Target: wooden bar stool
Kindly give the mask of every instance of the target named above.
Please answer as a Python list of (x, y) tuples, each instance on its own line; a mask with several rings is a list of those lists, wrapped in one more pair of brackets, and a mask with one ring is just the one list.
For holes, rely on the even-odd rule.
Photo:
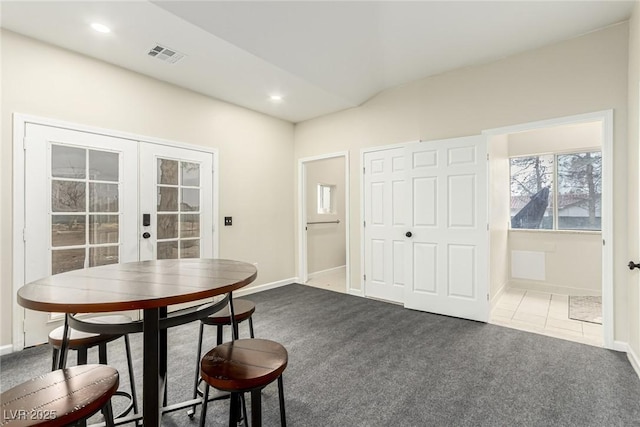
[(107, 426), (114, 426), (114, 421), (110, 401), (119, 386), (119, 375), (117, 370), (109, 366), (103, 365), (83, 365), (54, 371), (38, 377), (14, 387), (2, 393), (0, 398), (3, 416), (1, 424), (10, 427), (39, 426), (63, 426), (83, 422), (101, 409)]
[(209, 385), (205, 386), (200, 423), (201, 427), (205, 425), (209, 391), (209, 386), (231, 393), (231, 402), (229, 416), (229, 426), (236, 427), (238, 419), (240, 399), (241, 395), (246, 392), (251, 392), (251, 426), (256, 427), (261, 427), (261, 390), (277, 379), (278, 385), (281, 426), (286, 426), (286, 422), (282, 374), (288, 364), (288, 352), (281, 344), (273, 341), (261, 339), (243, 339), (219, 345), (204, 355), (201, 362), (201, 378)]
[[(201, 320), (199, 332), (193, 396), (193, 400), (197, 398), (199, 394), (198, 386), (200, 382), (200, 365), (204, 327), (206, 325), (217, 326), (217, 345), (222, 344), (223, 338), (223, 326), (232, 325), (230, 312), (228, 305), (221, 310)], [(254, 339), (254, 332), (252, 316), (255, 311), (255, 304), (249, 300), (239, 299), (233, 299), (235, 323), (235, 336), (238, 337), (238, 324), (248, 319), (250, 337)], [(191, 419), (195, 414), (195, 405), (187, 413)]]
[[(130, 345), (128, 334), (102, 334), (82, 332), (70, 328), (69, 332), (68, 349), (77, 351), (77, 365), (87, 365), (87, 354), (89, 349), (96, 346), (98, 347), (98, 362), (103, 365), (108, 364), (107, 355), (107, 343), (122, 337), (124, 338), (130, 384), (130, 393), (118, 390), (115, 394), (119, 396), (123, 396), (129, 399), (129, 405), (116, 417), (121, 417), (126, 415), (133, 410), (134, 414), (138, 414), (138, 408), (133, 368)], [(64, 332), (64, 325), (51, 331), (48, 341), (53, 346), (52, 365), (52, 370), (56, 369), (60, 351), (63, 342)], [(130, 317), (122, 315), (110, 315), (106, 316), (101, 316), (85, 319), (85, 322), (105, 324), (118, 324), (129, 323), (133, 320)]]

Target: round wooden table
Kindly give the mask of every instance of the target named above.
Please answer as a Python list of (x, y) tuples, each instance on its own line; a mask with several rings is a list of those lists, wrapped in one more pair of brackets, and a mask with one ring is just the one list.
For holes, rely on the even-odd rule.
[(143, 414), (145, 426), (160, 426), (162, 407), (161, 403), (166, 377), (167, 347), (166, 328), (194, 320), (199, 316), (208, 315), (207, 310), (194, 311), (185, 315), (167, 315), (167, 306), (199, 300), (225, 294), (230, 298), (232, 292), (253, 282), (257, 276), (257, 270), (254, 265), (238, 261), (214, 259), (180, 259), (133, 262), (76, 270), (37, 280), (20, 288), (17, 297), (18, 303), (28, 309), (47, 312), (59, 312), (68, 314), (79, 313), (96, 313), (143, 309), (144, 317), (140, 324), (144, 339), (143, 398)]

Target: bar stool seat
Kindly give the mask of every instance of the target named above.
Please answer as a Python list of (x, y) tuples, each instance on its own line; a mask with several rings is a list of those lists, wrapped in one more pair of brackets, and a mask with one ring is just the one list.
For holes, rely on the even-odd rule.
[(3, 416), (1, 424), (10, 427), (39, 426), (60, 426), (74, 424), (85, 420), (102, 409), (105, 416), (105, 422), (109, 426), (113, 425), (113, 416), (110, 404), (110, 400), (119, 386), (119, 375), (117, 370), (112, 367), (104, 365), (83, 365), (54, 371), (38, 377), (14, 387), (2, 393), (0, 398)]
[[(288, 351), (280, 344), (273, 341), (261, 339), (241, 339), (219, 345), (204, 355), (200, 365), (202, 379), (209, 385), (219, 390), (231, 393), (231, 405), (229, 422), (230, 426), (237, 424), (238, 407), (240, 395), (246, 392), (251, 392), (251, 409), (252, 426), (257, 427), (261, 425), (261, 390), (274, 381), (278, 380), (281, 425), (286, 426), (282, 375), (288, 363)], [(204, 427), (208, 400), (209, 387), (205, 387), (200, 425)]]
[[(108, 334), (88, 333), (69, 328), (68, 349), (77, 351), (77, 365), (87, 365), (87, 354), (89, 349), (97, 346), (99, 355), (99, 363), (103, 365), (107, 365), (107, 343), (122, 337), (124, 338), (130, 384), (130, 393), (123, 391), (117, 391), (114, 395), (123, 396), (129, 400), (129, 405), (116, 417), (121, 417), (126, 415), (133, 410), (136, 415), (138, 411), (137, 399), (135, 387), (135, 383), (129, 338), (127, 334)], [(62, 344), (64, 335), (64, 327), (62, 326), (50, 332), (48, 339), (53, 348), (52, 363), (52, 370), (56, 369), (57, 361)], [(110, 324), (124, 324), (133, 321), (130, 317), (122, 315), (107, 315), (84, 319), (84, 321), (89, 323)]]

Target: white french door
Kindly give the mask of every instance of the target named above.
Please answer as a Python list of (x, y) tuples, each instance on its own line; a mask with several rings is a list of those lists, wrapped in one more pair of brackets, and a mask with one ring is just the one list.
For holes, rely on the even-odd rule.
[(365, 295), (402, 303), (408, 308), (482, 321), (488, 319), (488, 274), (487, 187), (486, 141), (484, 137), (478, 136), (407, 144), (401, 147), (365, 153), (364, 202), (365, 226)]
[[(25, 261), (24, 282), (28, 283), (46, 276), (72, 270), (114, 263), (163, 258), (214, 257), (213, 153), (152, 143), (45, 125), (28, 123), (25, 127)], [(62, 324), (63, 315), (25, 310), (24, 329), (24, 346), (30, 346), (46, 342), (49, 331)], [(136, 318), (138, 312), (128, 313)]]

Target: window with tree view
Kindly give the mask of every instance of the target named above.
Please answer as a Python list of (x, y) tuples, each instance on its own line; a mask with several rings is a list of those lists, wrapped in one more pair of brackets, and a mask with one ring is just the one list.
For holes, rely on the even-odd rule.
[(601, 230), (601, 195), (602, 157), (599, 151), (510, 158), (511, 178), (511, 229)]

